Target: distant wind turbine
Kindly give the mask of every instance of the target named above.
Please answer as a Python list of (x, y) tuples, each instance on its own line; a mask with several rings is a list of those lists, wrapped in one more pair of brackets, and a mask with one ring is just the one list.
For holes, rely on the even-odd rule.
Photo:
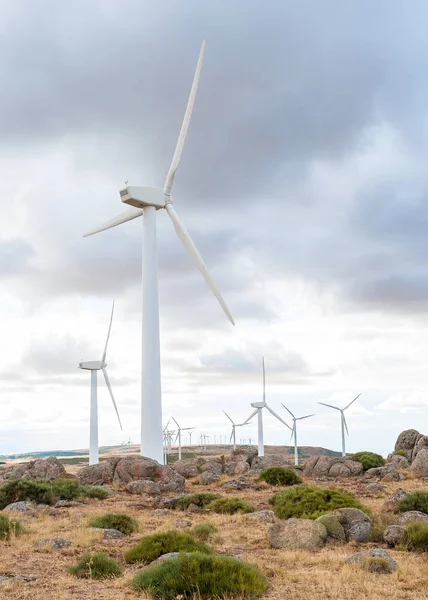
[(235, 451), (236, 447), (236, 427), (240, 427), (249, 424), (245, 422), (246, 423), (235, 424), (234, 422), (228, 414), (223, 410), (223, 411), (227, 418), (231, 421), (232, 425), (232, 430), (231, 435), (229, 440), (229, 444), (233, 439), (233, 448)]
[(264, 407), (277, 419), (282, 423), (289, 429), (292, 430), (292, 428), (275, 412), (268, 406), (266, 402), (265, 385), (266, 381), (265, 372), (265, 366), (264, 357), (262, 357), (263, 386), (263, 401), (259, 402), (251, 403), (251, 406), (256, 409), (244, 423), (247, 424), (257, 413), (258, 417), (258, 456), (264, 456), (263, 426), (263, 420), (262, 411)]
[(342, 444), (342, 456), (344, 457), (346, 456), (345, 439), (345, 429), (348, 436), (349, 436), (349, 433), (344, 413), (344, 411), (348, 409), (361, 395), (360, 393), (347, 405), (343, 408), (338, 407), (333, 405), (321, 402), (317, 402), (320, 404), (334, 409), (340, 411), (341, 415), (341, 422)]
[(117, 416), (121, 430), (123, 430), (119, 414), (106, 369), (107, 365), (106, 360), (107, 349), (111, 331), (114, 309), (114, 300), (113, 302), (110, 321), (104, 352), (100, 361), (79, 362), (79, 368), (91, 371), (91, 393), (90, 416), (90, 432), (89, 455), (89, 465), (98, 464), (99, 460), (98, 427), (98, 413), (97, 390), (97, 371), (102, 370), (104, 378), (112, 400)]
[(181, 432), (183, 431), (187, 431), (194, 430), (194, 427), (181, 428), (176, 420), (172, 415), (172, 419), (176, 424), (178, 429), (176, 438), (176, 442), (178, 438), (179, 446), (179, 452), (178, 457), (180, 461), (181, 459), (182, 454), (181, 450), (182, 446), (181, 439)]
[(281, 402), (282, 405), (288, 412), (291, 416), (293, 420), (293, 426), (290, 440), (291, 438), (292, 440), (294, 436), (294, 457), (295, 465), (299, 465), (298, 457), (297, 434), (297, 422), (298, 420), (302, 420), (316, 415), (312, 414), (296, 418), (294, 414), (282, 403)]
[(122, 202), (130, 206), (128, 210), (105, 223), (99, 227), (85, 234), (84, 237), (112, 228), (139, 217), (143, 217), (143, 249), (142, 272), (143, 300), (142, 323), (142, 393), (141, 416), (141, 454), (161, 462), (163, 454), (160, 354), (158, 281), (156, 227), (156, 212), (164, 209), (170, 218), (178, 237), (213, 293), (230, 322), (234, 325), (232, 316), (221, 294), (209, 272), (199, 252), (175, 210), (171, 193), (184, 146), (195, 101), (202, 65), (205, 43), (203, 41), (184, 117), (172, 160), (163, 189), (137, 186), (128, 186), (119, 191)]

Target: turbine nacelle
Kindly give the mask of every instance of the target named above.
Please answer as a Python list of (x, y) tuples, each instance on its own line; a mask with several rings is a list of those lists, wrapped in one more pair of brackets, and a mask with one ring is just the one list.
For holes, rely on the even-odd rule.
[(165, 208), (166, 201), (171, 201), (170, 196), (166, 197), (164, 190), (150, 187), (134, 186), (129, 186), (119, 191), (122, 202), (139, 209), (144, 209), (145, 207), (152, 206), (157, 210)]
[(263, 408), (267, 407), (266, 402), (254, 402), (256, 403), (251, 403), (251, 407), (259, 409), (259, 408)]
[(100, 361), (88, 361), (84, 362), (80, 362), (79, 364), (79, 368), (87, 370), (101, 370), (107, 366), (108, 365), (104, 362)]

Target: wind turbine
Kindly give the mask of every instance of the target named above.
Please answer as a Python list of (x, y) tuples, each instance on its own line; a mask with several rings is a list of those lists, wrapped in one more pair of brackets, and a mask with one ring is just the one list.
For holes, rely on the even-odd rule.
[(176, 438), (176, 442), (178, 437), (179, 447), (179, 452), (178, 457), (180, 461), (181, 459), (181, 432), (184, 431), (189, 431), (194, 429), (194, 427), (181, 428), (180, 426), (174, 417), (172, 415), (172, 419), (176, 424), (178, 429)]
[(120, 191), (121, 201), (131, 206), (127, 211), (110, 220), (101, 226), (87, 233), (84, 237), (103, 231), (139, 217), (143, 216), (143, 249), (142, 272), (143, 300), (142, 323), (142, 395), (141, 418), (141, 454), (161, 462), (162, 458), (162, 417), (160, 361), (158, 282), (157, 269), (156, 216), (157, 210), (165, 210), (171, 219), (178, 237), (218, 301), (230, 322), (234, 325), (233, 319), (219, 290), (209, 272), (200, 254), (173, 207), (173, 200), (171, 194), (174, 180), (180, 161), (194, 105), (202, 65), (205, 43), (203, 41), (189, 98), (180, 132), (172, 160), (163, 189), (147, 187), (128, 186)]
[(342, 408), (325, 403), (321, 402), (317, 402), (320, 404), (334, 409), (340, 411), (341, 415), (341, 422), (342, 444), (342, 456), (344, 457), (346, 456), (345, 441), (345, 429), (348, 436), (349, 436), (349, 433), (345, 417), (344, 412), (347, 409), (360, 397), (361, 393), (360, 393), (347, 405), (343, 408)]
[(236, 427), (240, 427), (245, 425), (248, 424), (247, 422), (238, 424), (235, 424), (229, 415), (223, 410), (224, 413), (231, 422), (232, 424), (232, 430), (231, 435), (229, 440), (229, 444), (233, 439), (233, 448), (235, 451), (236, 447)]
[(288, 429), (292, 430), (292, 428), (275, 412), (268, 406), (266, 402), (265, 387), (265, 366), (264, 357), (262, 357), (263, 386), (263, 401), (259, 402), (251, 403), (251, 406), (256, 409), (244, 423), (247, 424), (257, 413), (258, 417), (258, 456), (260, 457), (264, 456), (263, 428), (263, 420), (262, 411), (264, 407), (276, 418), (285, 425)]
[(314, 416), (314, 414), (312, 414), (296, 418), (294, 414), (282, 403), (281, 402), (282, 405), (288, 412), (291, 416), (293, 420), (293, 426), (290, 440), (291, 438), (292, 440), (294, 436), (294, 457), (295, 465), (299, 465), (298, 458), (297, 435), (297, 426), (296, 424), (298, 420), (301, 420)]
[(113, 303), (106, 342), (103, 354), (100, 361), (95, 361), (79, 362), (79, 368), (91, 371), (91, 392), (90, 415), (90, 431), (89, 454), (89, 465), (98, 464), (99, 460), (98, 427), (98, 413), (97, 390), (97, 371), (101, 370), (103, 374), (108, 389), (115, 409), (121, 430), (123, 430), (119, 414), (106, 369), (107, 365), (106, 360), (107, 349), (111, 331), (114, 308), (114, 300)]

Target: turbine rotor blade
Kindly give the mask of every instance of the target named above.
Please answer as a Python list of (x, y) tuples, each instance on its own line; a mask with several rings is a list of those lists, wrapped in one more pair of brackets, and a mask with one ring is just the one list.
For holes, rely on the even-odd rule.
[(301, 420), (312, 417), (313, 416), (315, 416), (315, 414), (310, 414), (312, 415), (308, 415), (297, 418), (296, 420)]
[(222, 308), (230, 322), (234, 325), (235, 324), (232, 316), (222, 296), (210, 274), (199, 252), (184, 226), (182, 224), (175, 210), (171, 204), (166, 204), (166, 209), (174, 225), (176, 232), (184, 247), (194, 262)]
[(337, 410), (341, 411), (343, 409), (339, 409), (341, 408), (325, 403), (321, 402), (318, 402), (318, 403), (323, 405), (334, 409)]
[(230, 416), (223, 410), (224, 413), (231, 422), (234, 426), (234, 423)]
[(178, 423), (174, 417), (173, 416), (171, 417), (173, 421), (174, 421), (178, 428), (179, 430), (180, 428), (180, 427)]
[(114, 398), (111, 386), (106, 369), (102, 367), (102, 372), (103, 372), (106, 384), (108, 389), (115, 409), (118, 419), (121, 430), (123, 431), (123, 429), (117, 406)]
[(247, 419), (243, 424), (244, 425), (248, 424), (249, 421), (257, 414), (258, 410), (257, 408)]
[(266, 407), (273, 416), (275, 417), (287, 427), (291, 430), (293, 430), (292, 429), (282, 418), (267, 405), (266, 406)]
[(345, 406), (343, 410), (345, 410), (351, 406), (361, 395), (361, 393), (359, 394), (346, 406)]
[(110, 322), (108, 332), (105, 346), (102, 358), (102, 362), (104, 363), (106, 358), (107, 350), (107, 348), (109, 340), (112, 324), (114, 310), (114, 306), (115, 302), (113, 299)]
[(128, 210), (113, 218), (106, 222), (98, 228), (91, 230), (83, 235), (83, 237), (87, 237), (114, 227), (131, 220), (137, 218), (143, 214), (143, 210), (133, 207)]
[(265, 402), (265, 385), (266, 381), (265, 372), (265, 365), (264, 356), (262, 356), (262, 364), (263, 382), (263, 402)]
[(181, 156), (186, 138), (192, 114), (196, 96), (202, 65), (205, 46), (205, 41), (203, 41), (200, 52), (191, 89), (186, 109), (181, 128), (172, 160), (165, 182), (165, 193), (169, 196), (173, 184), (175, 175), (180, 162)]
[(292, 417), (293, 419), (295, 418), (293, 413), (282, 403), (281, 404), (288, 412)]

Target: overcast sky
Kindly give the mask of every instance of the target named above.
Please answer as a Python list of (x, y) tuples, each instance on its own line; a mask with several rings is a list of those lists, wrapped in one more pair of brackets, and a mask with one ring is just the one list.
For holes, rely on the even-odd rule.
[[(194, 114), (174, 190), (175, 205), (223, 293), (237, 324), (233, 329), (183, 249), (165, 212), (157, 212), (164, 422), (173, 414), (181, 424), (213, 436), (231, 434), (222, 408), (240, 423), (251, 413), (250, 403), (261, 399), (261, 355), (266, 357), (268, 403), (285, 418), (282, 402), (298, 415), (318, 413), (300, 424), (300, 443), (340, 449), (340, 414), (317, 404), (318, 400), (343, 406), (359, 393), (363, 395), (348, 411), (349, 451), (370, 449), (386, 454), (401, 430), (412, 427), (428, 434), (428, 202), (428, 44), (426, 38), (428, 6), (424, 0), (335, 1), (233, 0), (151, 0), (3, 0), (0, 5), (0, 453), (88, 447), (89, 373), (78, 369), (78, 361), (101, 359), (113, 297), (117, 304), (107, 360), (109, 373), (125, 429), (121, 433), (104, 383), (99, 379), (100, 444), (139, 440), (141, 337), (141, 218), (84, 240), (81, 235), (124, 210), (118, 191), (125, 183), (162, 187), (175, 145), (202, 40), (206, 39), (206, 53)], [(290, 443), (285, 427), (266, 414), (265, 443)], [(256, 438), (256, 420), (236, 437)]]

